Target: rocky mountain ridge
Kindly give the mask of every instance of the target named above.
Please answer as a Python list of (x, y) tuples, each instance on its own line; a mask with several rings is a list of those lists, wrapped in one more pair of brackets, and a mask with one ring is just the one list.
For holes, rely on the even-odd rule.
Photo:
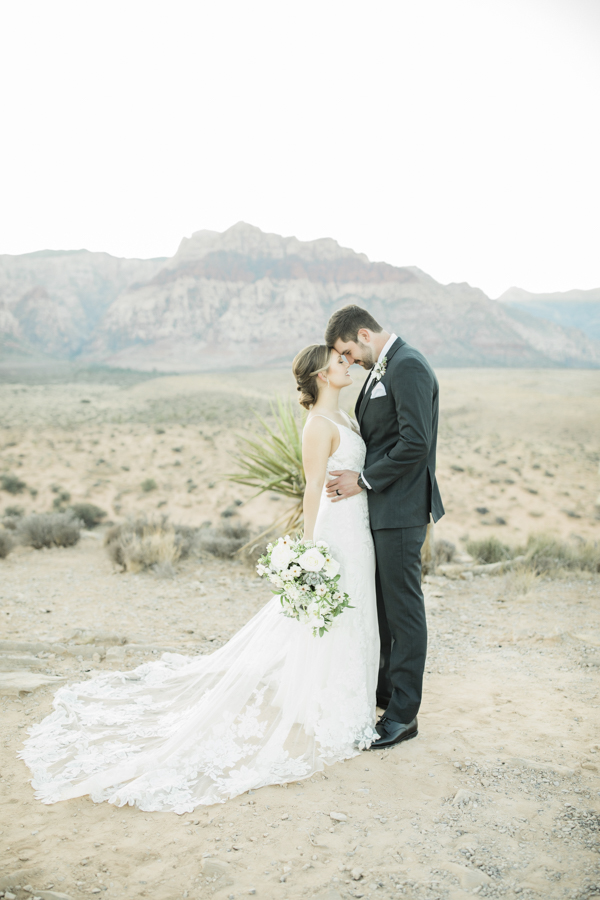
[(564, 327), (581, 329), (590, 339), (600, 341), (600, 288), (588, 290), (575, 290), (542, 294), (529, 292), (517, 287), (512, 287), (497, 299), (513, 309), (519, 309), (535, 317), (549, 320)]
[(600, 366), (600, 344), (581, 332), (531, 315), (512, 304), (495, 301), (466, 283), (442, 285), (416, 267), (398, 267), (372, 261), (329, 238), (306, 242), (265, 232), (241, 222), (224, 232), (200, 231), (185, 239), (171, 259), (129, 260), (86, 251), (44, 252), (15, 257), (0, 256), (0, 335), (19, 346), (60, 358), (143, 370), (184, 371), (272, 366), (289, 362), (301, 346), (321, 340), (329, 314), (344, 304), (357, 303), (366, 307), (383, 323), (423, 351), (437, 366)]

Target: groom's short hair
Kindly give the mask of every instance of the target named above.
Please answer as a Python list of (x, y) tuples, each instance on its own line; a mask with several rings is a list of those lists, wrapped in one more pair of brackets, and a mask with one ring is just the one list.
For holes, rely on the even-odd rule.
[(336, 341), (340, 339), (345, 342), (350, 341), (356, 342), (358, 338), (358, 331), (364, 328), (379, 334), (383, 329), (368, 311), (356, 305), (348, 305), (338, 310), (330, 317), (325, 334), (325, 342), (330, 348), (334, 347)]

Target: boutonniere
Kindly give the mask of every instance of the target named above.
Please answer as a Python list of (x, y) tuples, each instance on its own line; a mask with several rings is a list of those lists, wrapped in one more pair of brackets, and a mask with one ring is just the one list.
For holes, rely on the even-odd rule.
[(384, 357), (381, 361), (376, 364), (374, 368), (374, 380), (379, 382), (385, 374), (387, 365), (387, 357)]

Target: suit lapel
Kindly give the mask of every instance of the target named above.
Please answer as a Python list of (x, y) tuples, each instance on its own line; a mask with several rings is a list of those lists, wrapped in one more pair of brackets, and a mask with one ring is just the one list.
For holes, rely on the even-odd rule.
[(364, 394), (360, 402), (360, 406), (358, 412), (357, 420), (360, 427), (361, 421), (368, 404), (370, 396), (374, 388), (375, 384), (378, 384), (377, 379), (373, 377), (369, 385), (368, 390)]
[[(365, 392), (366, 381), (358, 399), (355, 411), (358, 424), (360, 425), (368, 404), (372, 392), (378, 381), (373, 377), (367, 391)], [(392, 358), (400, 347), (405, 343), (401, 338), (397, 338), (387, 352), (386, 357), (388, 363)]]
[(358, 421), (358, 415), (365, 393), (365, 389), (367, 385), (369, 380), (369, 376), (368, 375), (364, 382), (355, 405), (355, 416)]
[(400, 347), (404, 345), (406, 342), (400, 338), (396, 338), (398, 339), (392, 344), (386, 355), (386, 357), (388, 364)]

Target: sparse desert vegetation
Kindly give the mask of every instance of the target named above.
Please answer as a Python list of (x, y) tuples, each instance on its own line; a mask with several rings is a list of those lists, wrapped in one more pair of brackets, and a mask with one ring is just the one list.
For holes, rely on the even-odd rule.
[[(358, 894), (419, 900), (460, 900), (467, 896), (545, 900), (592, 897), (598, 877), (595, 828), (600, 814), (597, 780), (600, 644), (599, 516), (600, 372), (441, 371), (442, 406), (437, 472), (447, 514), (434, 528), (435, 539), (423, 579), (429, 623), (429, 651), (419, 739), (386, 752), (363, 755), (300, 784), (265, 789), (189, 816), (165, 818), (79, 799), (48, 808), (35, 801), (17, 752), (27, 727), (51, 711), (54, 687), (106, 671), (129, 671), (168, 650), (188, 656), (210, 653), (230, 638), (270, 597), (250, 566), (257, 537), (275, 521), (288, 522), (299, 497), (268, 488), (266, 468), (254, 482), (233, 457), (240, 433), (254, 442), (267, 432), (251, 412), (254, 407), (280, 440), (280, 427), (270, 413), (270, 400), (294, 394), (288, 372), (209, 375), (93, 381), (64, 385), (60, 381), (1, 386), (0, 473), (25, 485), (17, 497), (6, 491), (0, 528), (0, 649), (3, 733), (1, 799), (20, 811), (2, 824), (1, 878), (78, 900), (96, 889), (114, 897), (158, 899), (241, 896), (252, 889), (265, 898), (337, 900)], [(40, 552), (21, 540), (31, 516), (44, 517), (34, 532), (53, 536)], [(76, 524), (77, 544), (59, 545), (56, 515)], [(35, 862), (27, 881), (12, 876)], [(360, 387), (358, 380), (345, 399), (348, 409)], [(291, 405), (297, 435), (303, 420)], [(331, 811), (347, 815), (345, 823), (330, 818)], [(141, 486), (149, 478), (157, 487), (146, 492)], [(224, 476), (238, 470), (237, 483)]]
[(19, 520), (16, 532), (19, 542), (37, 550), (54, 547), (67, 547), (72, 546), (78, 542), (81, 534), (82, 522), (69, 512), (62, 513), (51, 513), (31, 514), (23, 517)]
[(528, 569), (537, 575), (551, 575), (555, 577), (574, 571), (600, 573), (600, 542), (575, 537), (571, 541), (559, 540), (555, 536), (542, 533), (533, 533), (528, 536), (525, 546), (509, 546), (493, 536), (477, 541), (467, 541), (466, 550), (479, 562), (489, 564), (518, 559), (521, 569)]
[(99, 507), (94, 504), (87, 502), (80, 502), (71, 505), (69, 509), (77, 519), (83, 522), (86, 528), (91, 529), (101, 524), (108, 514)]
[(466, 542), (466, 550), (470, 554), (479, 562), (485, 564), (491, 564), (510, 559), (518, 554), (512, 552), (510, 547), (498, 539), (496, 536), (492, 535), (479, 540), (470, 540)]
[(125, 571), (137, 572), (159, 566), (172, 566), (180, 560), (188, 557), (196, 541), (196, 529), (186, 526), (173, 525), (164, 516), (159, 519), (149, 520), (145, 517), (130, 519), (123, 523), (112, 527), (106, 532), (105, 545), (110, 558)]
[(251, 537), (251, 530), (247, 523), (229, 520), (221, 523), (215, 528), (208, 527), (200, 529), (198, 537), (198, 547), (200, 551), (224, 559), (233, 558), (247, 543)]
[(181, 560), (204, 553), (224, 559), (231, 558), (243, 547), (250, 537), (250, 529), (248, 525), (239, 521), (223, 521), (214, 529), (208, 521), (198, 528), (173, 524), (164, 516), (158, 519), (150, 520), (145, 517), (130, 519), (121, 524), (113, 526), (106, 532), (105, 545), (111, 560), (124, 571), (137, 572), (147, 569), (154, 569), (159, 572), (172, 574), (174, 565)]
[(14, 495), (23, 493), (27, 487), (26, 483), (16, 476), (9, 474), (2, 474), (0, 477), (0, 489), (6, 492)]
[(11, 531), (1, 526), (0, 527), (0, 559), (5, 559), (14, 547), (15, 541)]

